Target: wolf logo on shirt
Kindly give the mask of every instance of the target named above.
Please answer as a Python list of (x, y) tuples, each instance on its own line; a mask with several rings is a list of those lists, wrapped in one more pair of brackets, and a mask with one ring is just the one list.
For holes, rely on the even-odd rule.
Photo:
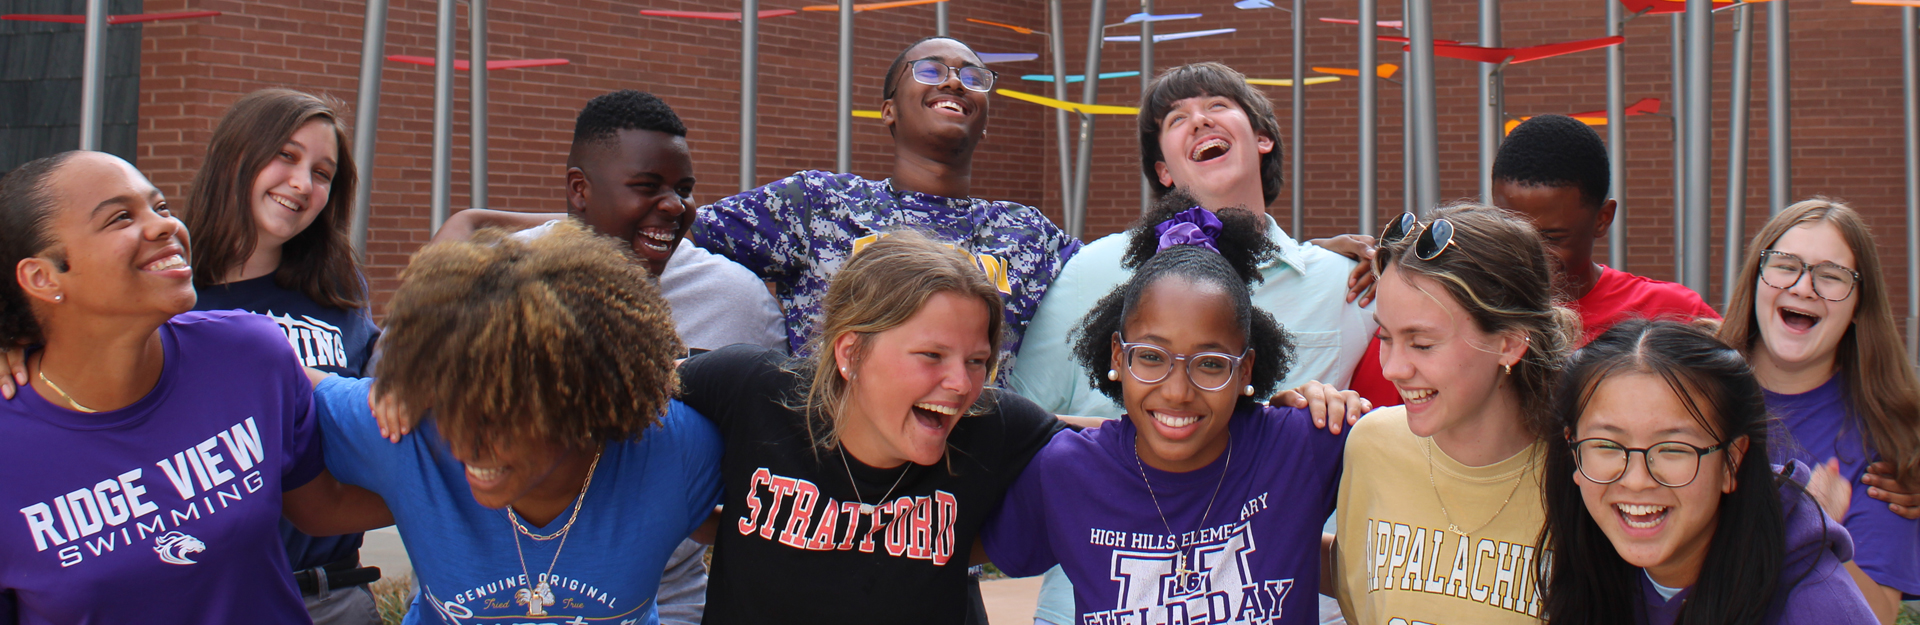
[(187, 556), (191, 554), (206, 551), (206, 545), (195, 537), (176, 531), (170, 531), (155, 540), (156, 544), (154, 550), (162, 561), (172, 564), (181, 565), (189, 565), (198, 563)]

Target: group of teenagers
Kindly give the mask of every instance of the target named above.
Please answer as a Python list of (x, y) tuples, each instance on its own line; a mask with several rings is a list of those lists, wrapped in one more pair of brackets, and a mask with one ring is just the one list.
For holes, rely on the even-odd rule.
[(226, 113), (179, 211), (130, 163), (100, 152), (69, 152), (26, 163), (0, 181), (0, 359), (1, 508), (19, 512), (0, 534), (0, 623), (375, 623), (359, 532), (397, 525), (418, 581), (407, 623), (984, 623), (973, 566), (990, 562), (1012, 577), (1048, 574), (1036, 624), (1320, 623), (1322, 594), (1352, 623), (1891, 623), (1920, 577), (1920, 381), (1903, 353), (1872, 233), (1855, 209), (1823, 198), (1799, 202), (1771, 219), (1749, 244), (1723, 320), (1689, 290), (1596, 264), (1593, 247), (1614, 219), (1605, 149), (1591, 128), (1564, 116), (1533, 117), (1509, 134), (1495, 164), (1493, 197), (1392, 218), (1380, 235), (1297, 242), (1264, 212), (1282, 187), (1278, 126), (1269, 101), (1224, 64), (1198, 63), (1161, 72), (1140, 102), (1140, 164), (1157, 202), (1130, 230), (1082, 245), (1028, 205), (970, 197), (971, 161), (984, 133), (994, 75), (964, 43), (940, 36), (912, 44), (887, 69), (881, 112), (896, 147), (890, 179), (807, 171), (696, 209), (688, 130), (664, 101), (634, 90), (603, 94), (579, 112), (565, 169), (563, 213), (463, 210), (410, 260), (379, 327), (346, 232), (356, 172), (342, 115), (326, 100), (284, 88), (251, 93)]

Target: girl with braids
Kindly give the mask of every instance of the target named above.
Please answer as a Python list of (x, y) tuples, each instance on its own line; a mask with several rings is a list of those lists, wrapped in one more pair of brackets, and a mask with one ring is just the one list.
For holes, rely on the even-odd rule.
[(1766, 404), (1795, 444), (1772, 447), (1773, 462), (1795, 459), (1817, 466), (1837, 459), (1840, 474), (1853, 483), (1851, 503), (1841, 519), (1859, 548), (1857, 559), (1847, 565), (1881, 623), (1893, 624), (1903, 595), (1920, 594), (1920, 524), (1873, 500), (1887, 490), (1910, 492), (1920, 473), (1920, 379), (1905, 354), (1872, 235), (1864, 219), (1846, 204), (1818, 198), (1794, 204), (1771, 219), (1751, 241), (1719, 338), (1745, 353), (1765, 393)]
[(1125, 409), (1126, 418), (1098, 428), (1057, 434), (1016, 482), (983, 537), (987, 555), (1010, 576), (1037, 575), (1059, 564), (1074, 587), (1075, 622), (1180, 622), (1190, 618), (1217, 623), (1315, 623), (1318, 619), (1314, 589), (1320, 587), (1322, 523), (1331, 514), (1341, 470), (1343, 437), (1317, 429), (1308, 410), (1262, 405), (1292, 363), (1293, 344), (1271, 315), (1253, 306), (1249, 282), (1260, 280), (1260, 263), (1275, 251), (1256, 214), (1240, 209), (1210, 212), (1176, 189), (1133, 229), (1124, 263), (1135, 271), (1088, 312), (1075, 335), (1075, 353), (1091, 384)]
[[(469, 619), (510, 619), (516, 622), (655, 621), (654, 595), (668, 557), (719, 503), (719, 440), (712, 424), (668, 396), (678, 384), (673, 362), (682, 349), (668, 308), (642, 266), (626, 255), (618, 241), (588, 233), (577, 223), (561, 222), (544, 236), (523, 243), (498, 230), (485, 230), (472, 241), (433, 244), (414, 256), (392, 301), (377, 380), (332, 377), (318, 380), (315, 392), (329, 462), (343, 480), (382, 494), (389, 503), (421, 586), (406, 623), (464, 622)], [(367, 401), (375, 387), (412, 430), (395, 445), (384, 438)], [(406, 406), (431, 406), (432, 410), (410, 415)]]
[(1541, 501), (1543, 438), (1564, 435), (1548, 421), (1551, 380), (1577, 326), (1573, 313), (1555, 304), (1549, 264), (1538, 233), (1523, 219), (1491, 206), (1465, 205), (1435, 210), (1424, 223), (1408, 213), (1388, 224), (1375, 262), (1382, 369), (1407, 404), (1378, 410), (1356, 423), (1348, 437), (1338, 501), (1334, 594), (1350, 622), (1378, 625), (1394, 622), (1463, 623), (1534, 623), (1540, 614), (1539, 594), (1528, 572), (1536, 561), (1551, 558), (1533, 547), (1543, 521)]
[(1764, 392), (1744, 358), (1704, 329), (1675, 322), (1634, 320), (1617, 325), (1574, 354), (1556, 386), (1553, 424), (1563, 435), (1546, 438), (1546, 523), (1538, 547), (1556, 557), (1533, 561), (1536, 579), (1545, 580), (1544, 620), (1559, 625), (1638, 623), (1652, 625), (1819, 623), (1869, 625), (1875, 617), (1843, 565), (1855, 551), (1845, 532), (1806, 491), (1810, 479), (1839, 494), (1836, 509), (1846, 508), (1847, 486), (1825, 473), (1820, 480), (1800, 461), (1790, 461), (1778, 474), (1767, 462), (1770, 440)]

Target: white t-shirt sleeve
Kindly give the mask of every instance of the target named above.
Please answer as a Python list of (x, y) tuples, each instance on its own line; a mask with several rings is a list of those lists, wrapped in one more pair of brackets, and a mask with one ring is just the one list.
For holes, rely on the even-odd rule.
[(671, 306), (679, 334), (689, 348), (710, 350), (741, 343), (751, 344), (786, 352), (788, 347), (785, 322), (779, 305), (763, 282), (748, 269), (722, 256), (713, 254), (682, 239), (659, 279), (662, 292)]

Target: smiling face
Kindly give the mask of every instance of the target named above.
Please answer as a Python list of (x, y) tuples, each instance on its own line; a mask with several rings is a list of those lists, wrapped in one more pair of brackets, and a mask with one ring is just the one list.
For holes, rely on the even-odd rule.
[(695, 181), (690, 151), (683, 137), (660, 131), (637, 129), (619, 129), (613, 140), (588, 146), (580, 154), (579, 165), (568, 170), (569, 212), (599, 233), (627, 242), (655, 276), (660, 275), (680, 241), (684, 238), (697, 214), (691, 202)]
[[(1777, 366), (1788, 369), (1800, 369), (1809, 367), (1833, 369), (1838, 345), (1853, 324), (1854, 314), (1861, 297), (1857, 290), (1840, 302), (1827, 301), (1814, 293), (1812, 275), (1804, 275), (1791, 288), (1781, 289), (1770, 286), (1763, 280), (1756, 280), (1754, 309), (1760, 336), (1756, 349)], [(1809, 266), (1830, 262), (1849, 269), (1857, 269), (1856, 258), (1837, 227), (1825, 222), (1813, 222), (1791, 228), (1778, 239), (1770, 249), (1796, 255)]]
[[(1570, 477), (1577, 483), (1589, 513), (1625, 561), (1634, 566), (1648, 569), (1657, 581), (1672, 588), (1690, 586), (1699, 573), (1712, 540), (1721, 496), (1735, 489), (1734, 467), (1746, 445), (1743, 438), (1723, 450), (1699, 457), (1699, 468), (1692, 482), (1677, 488), (1664, 486), (1654, 480), (1639, 452), (1628, 454), (1626, 472), (1611, 484), (1597, 484), (1578, 471)], [(1661, 376), (1633, 371), (1603, 378), (1580, 417), (1572, 439), (1606, 438), (1626, 448), (1648, 448), (1663, 442), (1680, 442), (1700, 448), (1713, 447), (1719, 440), (1692, 416), (1683, 400)], [(1586, 469), (1599, 474), (1598, 467)]]
[(1430, 436), (1485, 416), (1485, 408), (1501, 391), (1501, 365), (1515, 365), (1525, 352), (1525, 341), (1519, 337), (1483, 332), (1468, 313), (1436, 279), (1408, 274), (1395, 262), (1377, 282), (1377, 317), (1383, 377), (1394, 383), (1405, 403), (1410, 428), (1417, 436)]
[(895, 81), (895, 92), (882, 103), (882, 120), (895, 138), (896, 145), (930, 147), (935, 154), (967, 154), (983, 138), (988, 116), (988, 99), (986, 94), (965, 89), (954, 71), (947, 70), (947, 80), (938, 85), (921, 84), (912, 77), (912, 65), (916, 60), (930, 59), (950, 67), (985, 66), (976, 53), (958, 41), (947, 39), (931, 39), (918, 44), (907, 50)]
[(1577, 186), (1559, 186), (1529, 185), (1500, 180), (1493, 183), (1491, 201), (1497, 207), (1521, 214), (1531, 221), (1542, 237), (1546, 251), (1557, 260), (1555, 267), (1559, 284), (1578, 289), (1579, 293), (1568, 293), (1575, 299), (1586, 294), (1595, 274), (1593, 254), (1596, 240), (1604, 236), (1614, 217), (1614, 204), (1611, 199), (1597, 209), (1588, 204)]
[(339, 154), (335, 129), (327, 119), (313, 119), (300, 126), (255, 177), (251, 191), (251, 209), (257, 233), (257, 245), (271, 247), (283, 245), (313, 224), (328, 203)]
[(870, 466), (888, 468), (907, 462), (932, 466), (944, 456), (947, 436), (983, 391), (994, 349), (987, 339), (989, 309), (983, 301), (941, 291), (933, 295), (900, 326), (871, 335), (864, 352), (855, 358), (855, 334), (843, 334), (834, 342), (835, 362), (851, 380), (843, 414), (838, 422), (840, 438), (849, 453)]
[[(197, 297), (192, 286), (188, 234), (183, 224), (172, 216), (162, 195), (138, 170), (123, 160), (104, 153), (76, 154), (49, 176), (47, 183), (57, 204), (50, 223), (55, 247), (40, 257), (23, 262), (22, 284), (32, 291), (60, 295), (60, 310), (77, 310), (104, 316), (163, 320), (192, 309)], [(57, 254), (65, 259), (64, 271), (50, 258)]]
[(1159, 147), (1163, 160), (1154, 164), (1161, 185), (1183, 189), (1205, 207), (1243, 206), (1250, 209), (1265, 209), (1261, 173), (1261, 157), (1275, 149), (1274, 138), (1255, 133), (1245, 111), (1229, 97), (1208, 95), (1177, 100), (1160, 123)]
[(1224, 387), (1214, 391), (1203, 391), (1190, 380), (1188, 361), (1175, 361), (1164, 379), (1154, 383), (1143, 383), (1130, 372), (1117, 339), (1113, 347), (1112, 369), (1119, 372), (1127, 415), (1139, 433), (1135, 447), (1144, 463), (1172, 473), (1200, 469), (1218, 458), (1229, 444), (1228, 427), (1241, 389), (1250, 377), (1253, 360), (1244, 331), (1235, 318), (1234, 303), (1228, 294), (1216, 285), (1199, 283), (1181, 276), (1167, 276), (1144, 289), (1124, 326), (1124, 337), (1127, 342), (1152, 344), (1172, 354), (1222, 353), (1232, 355), (1247, 354)]
[(449, 448), (455, 459), (462, 463), (471, 493), (477, 503), (491, 509), (500, 509), (520, 501), (536, 491), (578, 489), (577, 485), (549, 484), (558, 469), (569, 461), (578, 461), (584, 452), (556, 443), (528, 438), (515, 438), (487, 444), (450, 444)]

